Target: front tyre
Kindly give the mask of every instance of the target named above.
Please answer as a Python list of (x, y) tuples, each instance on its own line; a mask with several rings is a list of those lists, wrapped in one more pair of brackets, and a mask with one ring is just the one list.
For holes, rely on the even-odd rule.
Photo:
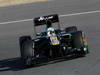
[(89, 45), (85, 45), (84, 42), (84, 38), (82, 32), (83, 31), (78, 31), (74, 33), (73, 36), (73, 46), (75, 50), (76, 48), (75, 53), (77, 56), (84, 56), (88, 53), (85, 53), (89, 50), (87, 49), (89, 48), (85, 47)]
[(30, 36), (22, 36), (24, 37), (20, 37), (19, 42), (20, 42), (20, 46), (21, 58), (26, 66), (30, 66), (32, 63), (33, 50), (32, 46), (33, 48), (33, 43)]

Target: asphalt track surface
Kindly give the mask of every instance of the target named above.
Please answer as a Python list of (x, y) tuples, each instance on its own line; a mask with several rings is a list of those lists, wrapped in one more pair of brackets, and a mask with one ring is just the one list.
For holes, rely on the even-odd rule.
[[(22, 69), (21, 62), (19, 58), (20, 54), (19, 46), (18, 41), (19, 36), (23, 35), (27, 35), (27, 34), (32, 36), (33, 32), (33, 28), (32, 30), (33, 25), (32, 21), (20, 22), (16, 23), (4, 24), (0, 24), (0, 75), (100, 75), (100, 14), (99, 12), (97, 13), (93, 13), (80, 15), (76, 15), (64, 17), (60, 17), (61, 24), (62, 28), (64, 28), (68, 26), (71, 26), (76, 25), (80, 31), (81, 30), (82, 30), (86, 32), (87, 37), (89, 45), (90, 55), (89, 53), (86, 57), (69, 60), (64, 61), (51, 64), (44, 65), (36, 67), (26, 69)], [(57, 13), (61, 15), (76, 13), (77, 13), (100, 10), (100, 0), (56, 0), (47, 2), (39, 3), (34, 3), (25, 5), (15, 6), (0, 8), (0, 23), (5, 22), (21, 20), (26, 19), (30, 19), (34, 17), (39, 16), (50, 14), (54, 14)]]

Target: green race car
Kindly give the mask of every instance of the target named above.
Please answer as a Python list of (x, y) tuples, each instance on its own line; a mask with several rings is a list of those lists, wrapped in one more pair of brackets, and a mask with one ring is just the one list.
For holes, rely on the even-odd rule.
[[(50, 15), (46, 16), (38, 17), (34, 19), (34, 35), (33, 39), (31, 36), (22, 36), (19, 38), (20, 48), (21, 56), (23, 63), (27, 66), (31, 66), (32, 64), (34, 65), (40, 62), (45, 60), (46, 61), (54, 60), (57, 59), (66, 57), (70, 55), (81, 57), (79, 56), (85, 56), (88, 52), (89, 54), (87, 41), (85, 35), (83, 31), (78, 31), (76, 26), (74, 26), (68, 27), (62, 30), (59, 23), (59, 18), (57, 14), (53, 14), (55, 15)], [(45, 25), (43, 32), (38, 32), (38, 34), (36, 28), (40, 27), (41, 29), (43, 25), (44, 27)], [(39, 31), (41, 30), (39, 29), (38, 29)], [(58, 27), (53, 27), (56, 26)]]

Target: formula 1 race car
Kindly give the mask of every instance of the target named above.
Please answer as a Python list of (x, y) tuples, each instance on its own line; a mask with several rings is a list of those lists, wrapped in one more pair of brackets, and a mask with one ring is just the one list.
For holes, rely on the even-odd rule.
[[(34, 23), (34, 38), (31, 38), (31, 36), (21, 36), (19, 39), (20, 47), (21, 57), (23, 61), (26, 66), (31, 66), (32, 64), (34, 65), (42, 61), (44, 62), (44, 60), (48, 61), (57, 59), (58, 57), (58, 60), (61, 56), (62, 58), (70, 55), (77, 56), (79, 57), (84, 56), (89, 53), (88, 48), (87, 39), (86, 41), (85, 35), (83, 31), (78, 31), (76, 26), (71, 26), (66, 28), (62, 30), (59, 23), (59, 18), (57, 14), (53, 14), (53, 15), (44, 16), (35, 18), (33, 21)], [(43, 28), (45, 29), (40, 29)], [(39, 32), (36, 31), (38, 30)], [(43, 30), (45, 31), (40, 31)], [(55, 26), (57, 27), (54, 27)], [(38, 28), (39, 27), (41, 28)]]

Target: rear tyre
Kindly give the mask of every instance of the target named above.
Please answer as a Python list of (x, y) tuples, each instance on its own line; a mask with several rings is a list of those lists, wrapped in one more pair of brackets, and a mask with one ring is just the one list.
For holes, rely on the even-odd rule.
[(83, 48), (84, 44), (82, 35), (82, 31), (78, 31), (74, 33), (73, 36), (73, 48), (77, 49), (75, 51), (75, 55), (78, 56), (85, 56), (86, 54), (85, 50), (84, 52), (84, 46)]
[(65, 28), (65, 31), (68, 32), (76, 32), (77, 31), (77, 27), (76, 26), (73, 26)]
[(33, 48), (33, 43), (30, 36), (22, 36), (22, 38), (21, 36), (19, 40), (20, 44), (20, 48), (21, 58), (26, 66), (30, 66), (32, 63), (33, 50), (32, 46)]

